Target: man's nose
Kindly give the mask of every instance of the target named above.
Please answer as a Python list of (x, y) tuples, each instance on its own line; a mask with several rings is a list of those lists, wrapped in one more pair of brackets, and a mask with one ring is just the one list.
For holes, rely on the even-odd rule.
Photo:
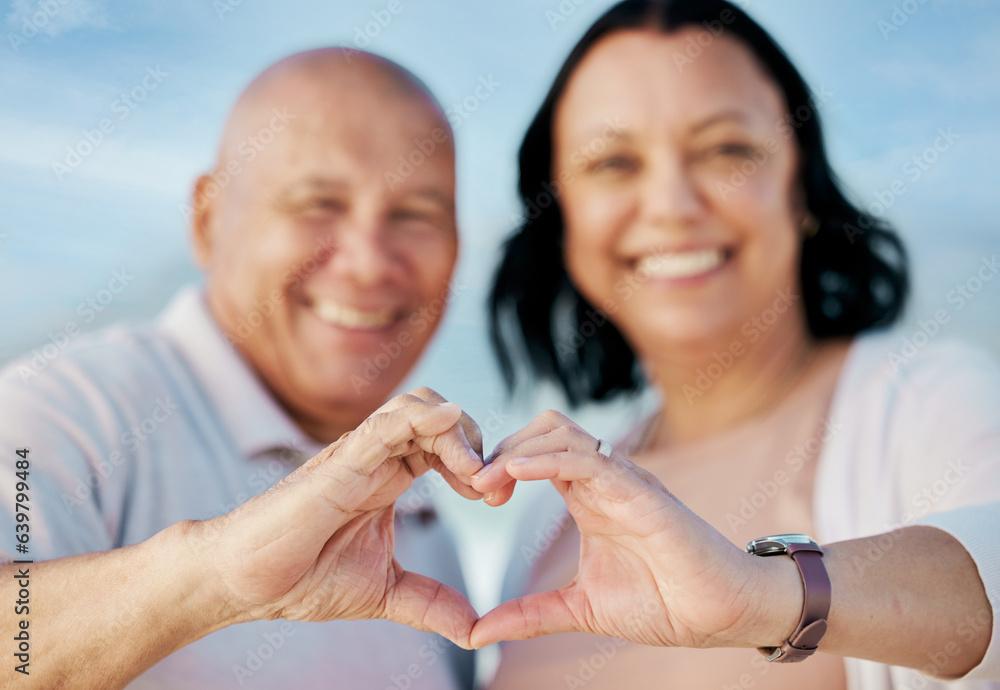
[(383, 283), (391, 273), (396, 262), (383, 224), (376, 219), (356, 219), (341, 231), (334, 259), (335, 266), (340, 275), (362, 286), (374, 286)]

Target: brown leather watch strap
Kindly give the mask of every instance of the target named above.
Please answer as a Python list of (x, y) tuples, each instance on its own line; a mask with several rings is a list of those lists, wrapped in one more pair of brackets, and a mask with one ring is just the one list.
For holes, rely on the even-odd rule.
[(827, 623), (831, 602), (831, 583), (822, 557), (823, 551), (817, 544), (788, 544), (786, 552), (798, 565), (804, 588), (804, 601), (802, 614), (795, 630), (788, 640), (780, 647), (760, 649), (770, 661), (785, 663), (799, 662), (811, 656), (816, 650), (827, 629)]

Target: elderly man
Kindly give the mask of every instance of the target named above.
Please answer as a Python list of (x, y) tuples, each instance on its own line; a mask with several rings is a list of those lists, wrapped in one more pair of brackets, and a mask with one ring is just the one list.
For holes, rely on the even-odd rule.
[[(216, 168), (196, 184), (191, 223), (195, 254), (206, 275), (204, 290), (182, 292), (152, 327), (109, 330), (71, 350), (37, 376), (23, 378), (15, 361), (0, 379), (3, 531), (5, 560), (35, 561), (3, 565), (3, 629), (9, 638), (5, 676), (27, 673), (33, 687), (222, 688), (458, 688), (472, 685), (469, 655), (434, 632), (466, 647), (477, 614), (458, 591), (462, 582), (453, 546), (426, 504), (398, 498), (428, 469), (436, 469), (460, 494), (478, 499), (468, 478), (483, 466), (480, 432), (460, 409), (426, 388), (385, 401), (417, 360), (435, 330), (457, 253), (453, 144), (445, 116), (424, 87), (400, 66), (366, 54), (329, 49), (295, 55), (266, 70), (243, 92), (226, 126)], [(388, 185), (385, 175), (417, 146), (426, 154), (404, 181)], [(365, 370), (365, 360), (384, 353), (375, 372)]]

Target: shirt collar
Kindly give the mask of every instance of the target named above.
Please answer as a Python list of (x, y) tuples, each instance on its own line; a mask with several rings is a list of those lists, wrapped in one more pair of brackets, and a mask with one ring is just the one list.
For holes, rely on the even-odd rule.
[(203, 292), (190, 286), (177, 294), (158, 319), (158, 327), (179, 349), (201, 383), (244, 457), (252, 458), (275, 449), (296, 448), (295, 464), (300, 464), (324, 447), (307, 436), (286, 413), (264, 386), (255, 372), (228, 340), (210, 312)]

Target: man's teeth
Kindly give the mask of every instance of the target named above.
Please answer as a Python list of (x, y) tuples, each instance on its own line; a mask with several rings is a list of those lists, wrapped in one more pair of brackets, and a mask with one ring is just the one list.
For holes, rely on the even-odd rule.
[(663, 253), (644, 256), (638, 262), (635, 270), (652, 278), (674, 279), (692, 277), (705, 273), (721, 265), (725, 259), (725, 253), (721, 248), (695, 251)]
[(388, 310), (373, 312), (363, 312), (338, 303), (324, 300), (316, 300), (313, 306), (314, 311), (320, 319), (327, 323), (337, 326), (346, 328), (376, 330), (389, 325), (394, 319), (394, 311)]

